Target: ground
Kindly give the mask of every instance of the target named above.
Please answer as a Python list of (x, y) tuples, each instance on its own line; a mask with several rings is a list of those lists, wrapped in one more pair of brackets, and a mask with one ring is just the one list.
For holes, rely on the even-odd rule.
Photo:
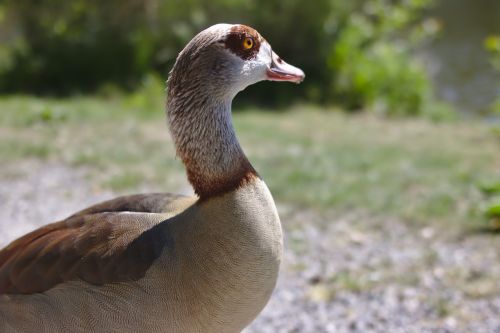
[[(276, 113), (249, 110), (235, 114), (235, 123), (245, 151), (268, 184), (276, 200), (285, 232), (286, 248), (284, 262), (277, 288), (268, 306), (246, 332), (500, 332), (500, 243), (497, 233), (491, 231), (481, 211), (485, 198), (479, 189), (482, 183), (500, 178), (500, 141), (495, 131), (479, 122), (431, 123), (424, 120), (384, 120), (368, 116), (345, 116), (333, 110), (322, 111), (307, 107), (297, 107), (291, 111)], [(40, 225), (62, 218), (90, 204), (122, 194), (159, 190), (190, 192), (181, 164), (177, 161), (161, 114), (143, 110), (161, 108), (132, 97), (116, 99), (88, 98), (61, 101), (14, 97), (0, 100), (0, 246)]]

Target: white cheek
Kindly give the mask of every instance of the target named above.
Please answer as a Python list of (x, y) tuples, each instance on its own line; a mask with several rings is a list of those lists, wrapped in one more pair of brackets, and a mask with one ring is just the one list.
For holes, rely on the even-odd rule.
[(249, 85), (266, 79), (266, 74), (267, 70), (270, 65), (271, 61), (271, 52), (267, 44), (263, 44), (260, 48), (259, 52), (254, 59), (245, 61), (245, 62), (242, 68), (242, 75), (246, 84)]
[(253, 61), (246, 61), (242, 69), (242, 73), (241, 73), (244, 78), (245, 81), (253, 81), (249, 84), (257, 82), (262, 75), (262, 71), (263, 72), (265, 73), (265, 69), (261, 62), (260, 62), (256, 60), (251, 60)]

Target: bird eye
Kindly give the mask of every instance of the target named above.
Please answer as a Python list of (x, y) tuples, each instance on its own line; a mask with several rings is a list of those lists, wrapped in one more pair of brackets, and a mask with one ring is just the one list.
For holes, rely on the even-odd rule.
[(252, 48), (254, 44), (254, 42), (252, 38), (248, 37), (247, 37), (243, 40), (242, 47), (243, 45), (243, 49), (248, 50)]

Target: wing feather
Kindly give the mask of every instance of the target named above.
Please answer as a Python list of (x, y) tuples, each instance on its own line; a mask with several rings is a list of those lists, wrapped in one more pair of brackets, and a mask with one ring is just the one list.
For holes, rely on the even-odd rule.
[(82, 280), (95, 285), (117, 282), (134, 281), (140, 279), (166, 246), (172, 242), (165, 227), (161, 228), (161, 222), (185, 209), (192, 200), (185, 200), (186, 197), (168, 194), (152, 194), (122, 197), (95, 205), (73, 215), (65, 220), (46, 225), (16, 240), (0, 251), (0, 294), (27, 294), (43, 292), (63, 282), (77, 280)]

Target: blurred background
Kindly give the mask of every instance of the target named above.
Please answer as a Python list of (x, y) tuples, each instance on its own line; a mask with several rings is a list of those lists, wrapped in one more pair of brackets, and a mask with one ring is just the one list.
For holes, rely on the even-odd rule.
[(36, 227), (65, 216), (92, 203), (118, 195), (148, 191), (190, 191), (182, 166), (176, 156), (164, 122), (165, 81), (178, 53), (196, 33), (217, 22), (242, 23), (256, 28), (284, 60), (303, 69), (308, 77), (300, 86), (263, 82), (246, 89), (234, 101), (234, 122), (246, 153), (269, 186), (277, 202), (286, 235), (286, 256), (278, 287), (271, 302), (247, 332), (500, 332), (500, 114), (500, 2), (495, 0), (329, 0), (300, 1), (226, 0), (71, 0), (0, 0), (0, 246)]

